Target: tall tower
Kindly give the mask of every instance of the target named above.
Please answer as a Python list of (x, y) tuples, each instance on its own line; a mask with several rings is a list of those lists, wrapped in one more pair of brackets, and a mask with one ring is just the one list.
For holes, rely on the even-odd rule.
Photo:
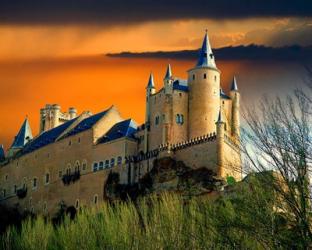
[(238, 139), (239, 139), (240, 133), (240, 111), (239, 113), (240, 107), (240, 94), (238, 90), (237, 84), (235, 76), (234, 75), (231, 86), (230, 95), (232, 102), (232, 118), (231, 125), (232, 123), (231, 129), (232, 135)]
[(210, 133), (215, 132), (216, 130), (215, 122), (217, 121), (220, 104), (220, 72), (216, 66), (214, 56), (209, 41), (207, 30), (204, 38), (197, 65), (192, 69), (188, 71), (189, 99), (189, 125), (188, 129), (189, 139)]
[(151, 111), (150, 109), (151, 101), (151, 95), (155, 94), (156, 90), (155, 91), (154, 79), (153, 75), (151, 72), (149, 79), (146, 89), (146, 107), (145, 120), (144, 139), (144, 152), (147, 152), (148, 150), (148, 133), (150, 129), (150, 125), (151, 119), (150, 115)]
[(172, 111), (173, 101), (173, 95), (172, 97), (173, 91), (173, 81), (172, 72), (170, 64), (168, 64), (166, 72), (164, 79), (165, 99), (164, 106), (163, 105), (162, 125), (162, 142), (163, 144), (170, 143), (172, 138), (171, 139), (172, 129), (172, 116), (173, 109)]

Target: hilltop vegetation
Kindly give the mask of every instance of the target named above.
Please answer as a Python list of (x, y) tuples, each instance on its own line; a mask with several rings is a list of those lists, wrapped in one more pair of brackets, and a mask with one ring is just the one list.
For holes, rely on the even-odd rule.
[(274, 193), (270, 187), (261, 185), (261, 178), (251, 177), (241, 183), (237, 183), (227, 188), (223, 195), (213, 201), (207, 196), (192, 197), (179, 195), (172, 193), (163, 193), (158, 196), (154, 194), (140, 199), (136, 202), (118, 202), (111, 204), (103, 204), (96, 208), (82, 208), (74, 220), (67, 218), (59, 225), (55, 227), (50, 221), (42, 217), (25, 220), (20, 229), (11, 228), (1, 237), (2, 249), (78, 249), (129, 249), (240, 249), (264, 249), (296, 247), (300, 248), (300, 243), (295, 240), (297, 230), (287, 223), (287, 218), (280, 212), (274, 210)]

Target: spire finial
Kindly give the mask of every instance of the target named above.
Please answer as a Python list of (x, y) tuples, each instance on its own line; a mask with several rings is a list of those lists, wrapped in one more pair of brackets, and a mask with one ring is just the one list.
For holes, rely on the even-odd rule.
[(220, 105), (220, 108), (217, 121), (216, 123), (218, 124), (219, 123), (224, 123), (222, 115), (222, 108)]

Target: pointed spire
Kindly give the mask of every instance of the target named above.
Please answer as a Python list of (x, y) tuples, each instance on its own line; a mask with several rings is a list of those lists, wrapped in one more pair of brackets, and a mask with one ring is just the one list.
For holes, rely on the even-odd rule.
[(224, 123), (223, 118), (221, 107), (220, 108), (217, 121), (216, 123), (218, 124), (219, 123)]
[(147, 87), (148, 89), (155, 88), (154, 82), (154, 78), (152, 73), (150, 73), (150, 75)]
[(171, 66), (172, 65), (168, 64), (166, 74), (164, 79), (171, 79), (172, 77), (172, 73)]
[(224, 96), (225, 94), (221, 86), (220, 88), (220, 96)]
[(231, 91), (238, 91), (237, 83), (236, 78), (234, 75), (231, 86)]
[(198, 62), (196, 66), (199, 67), (207, 67), (216, 68), (215, 60), (212, 51), (209, 40), (207, 29), (205, 34), (201, 50), (200, 51)]
[(12, 148), (20, 148), (24, 147), (24, 146), (27, 142), (33, 138), (32, 135), (31, 129), (28, 120), (27, 116), (23, 123), (18, 133), (15, 137), (14, 141), (11, 147)]

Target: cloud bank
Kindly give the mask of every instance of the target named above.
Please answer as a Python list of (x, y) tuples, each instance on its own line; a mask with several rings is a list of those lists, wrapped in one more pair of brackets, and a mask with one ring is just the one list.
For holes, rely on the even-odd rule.
[(1, 0), (0, 5), (0, 23), (33, 24), (39, 24), (90, 23), (106, 23), (107, 25), (121, 23), (126, 24), (162, 20), (189, 19), (200, 19), (204, 18), (221, 19), (260, 17), (312, 17), (312, 1), (306, 0), (245, 0), (220, 0), (216, 1), (198, 0), (131, 0), (59, 0)]

